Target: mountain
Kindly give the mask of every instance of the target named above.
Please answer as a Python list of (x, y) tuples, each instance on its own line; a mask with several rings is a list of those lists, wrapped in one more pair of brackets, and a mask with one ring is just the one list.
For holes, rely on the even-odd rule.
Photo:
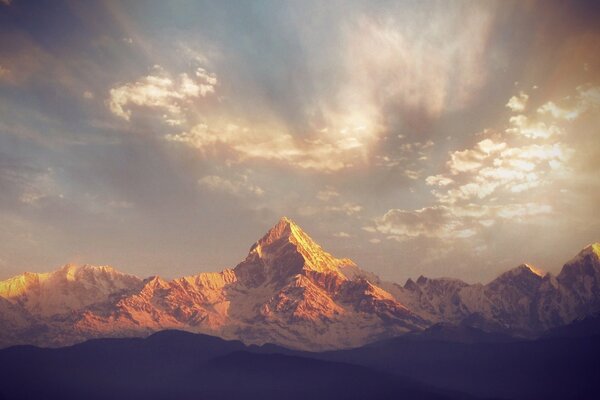
[[(416, 281), (410, 279), (403, 285), (383, 281), (375, 275), (361, 269), (349, 259), (338, 259), (325, 251), (291, 220), (284, 217), (251, 247), (246, 259), (231, 269), (168, 280), (156, 276), (144, 279), (121, 273), (109, 267), (79, 266), (68, 265), (52, 273), (38, 274), (26, 273), (0, 283), (0, 322), (5, 329), (0, 334), (0, 347), (18, 344), (33, 344), (43, 346), (62, 346), (102, 337), (142, 337), (166, 329), (176, 329), (240, 340), (249, 344), (275, 343), (290, 348), (316, 351), (360, 346), (367, 343), (425, 329), (434, 325), (469, 327), (488, 333), (534, 337), (547, 330), (600, 311), (600, 245), (590, 245), (565, 265), (558, 276), (542, 275), (532, 266), (524, 264), (501, 275), (490, 283), (471, 285), (456, 279), (419, 277)], [(456, 335), (455, 331), (444, 329), (439, 332)]]
[(580, 319), (578, 319), (567, 325), (554, 328), (544, 333), (543, 338), (575, 338), (588, 337), (592, 335), (600, 337), (600, 312)]
[(549, 329), (567, 324), (575, 320), (600, 311), (600, 244), (596, 243), (586, 247), (575, 257), (564, 265), (561, 271), (556, 277), (549, 274), (542, 275), (539, 271), (530, 265), (524, 264), (506, 272), (487, 284), (468, 284), (459, 280), (446, 278), (432, 279), (421, 277), (415, 281), (409, 279), (404, 286), (393, 283), (382, 284), (399, 301), (417, 314), (434, 323), (442, 322), (457, 325), (470, 325), (484, 330), (526, 337), (534, 337)]
[(104, 266), (100, 267), (67, 265), (55, 272), (38, 274), (32, 273), (25, 273), (7, 280), (0, 284), (0, 295), (7, 300), (19, 305), (32, 314), (43, 316), (50, 316), (63, 313), (80, 311), (86, 307), (121, 294), (141, 289), (141, 280), (134, 276), (123, 274), (110, 267)]
[(600, 398), (600, 387), (597, 380), (600, 375), (600, 337), (591, 332), (584, 334), (576, 326), (577, 336), (564, 332), (566, 336), (531, 340), (497, 340), (488, 336), (490, 340), (470, 342), (441, 339), (427, 334), (413, 334), (374, 343), (355, 349), (334, 351), (315, 354), (311, 356), (325, 360), (359, 365), (419, 381), (427, 385), (468, 394), (483, 398), (526, 400), (558, 400), (569, 399), (592, 400)]
[(3, 383), (0, 387), (0, 399), (12, 400), (41, 398), (50, 400), (89, 399), (214, 399), (218, 400), (235, 399), (376, 399), (405, 398), (420, 400), (442, 400), (475, 399), (475, 397), (438, 389), (404, 378), (363, 366), (311, 358), (272, 346), (264, 347), (248, 347), (237, 341), (227, 341), (214, 337), (175, 331), (163, 331), (147, 338), (99, 339), (60, 349), (44, 349), (28, 346), (20, 346), (0, 350), (0, 375)]
[[(600, 372), (600, 337), (592, 333), (584, 334), (579, 321), (561, 330), (561, 335), (531, 341), (502, 338), (469, 328), (459, 329), (437, 325), (421, 333), (415, 333), (370, 344), (359, 348), (318, 353), (291, 350), (273, 345), (248, 346), (239, 341), (228, 341), (215, 337), (179, 331), (161, 331), (146, 338), (96, 339), (72, 346), (55, 349), (46, 349), (29, 346), (16, 346), (0, 351), (0, 399), (12, 400), (27, 399), (162, 399), (166, 398), (195, 399), (368, 399), (513, 399), (525, 400), (598, 399), (600, 391), (596, 378)], [(447, 340), (436, 336), (440, 329), (451, 329), (460, 336), (477, 337), (475, 342)]]
[[(33, 316), (43, 332), (21, 333), (22, 342), (42, 345), (59, 346), (78, 342), (88, 338), (142, 336), (164, 329), (180, 329), (258, 344), (270, 342), (290, 347), (315, 350), (357, 346), (374, 340), (424, 328), (427, 322), (401, 304), (388, 292), (370, 282), (351, 260), (335, 258), (320, 247), (290, 219), (284, 218), (252, 246), (246, 259), (234, 268), (217, 273), (206, 273), (167, 281), (157, 276), (142, 280), (112, 271), (108, 274), (103, 267), (84, 267), (80, 270), (69, 266), (51, 274), (25, 274), (0, 284), (0, 295)], [(89, 284), (93, 276), (102, 291)], [(46, 307), (38, 306), (44, 300)]]

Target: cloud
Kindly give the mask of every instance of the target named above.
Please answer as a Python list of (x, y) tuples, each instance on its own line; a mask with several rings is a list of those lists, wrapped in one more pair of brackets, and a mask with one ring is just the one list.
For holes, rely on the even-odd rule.
[(516, 116), (511, 116), (510, 121), (511, 127), (505, 130), (508, 133), (525, 136), (526, 137), (535, 139), (540, 138), (544, 139), (554, 135), (558, 135), (562, 133), (562, 130), (557, 126), (553, 124), (546, 125), (546, 123), (539, 121), (533, 121), (527, 116), (521, 114)]
[(343, 213), (349, 216), (356, 214), (363, 210), (362, 206), (354, 203), (348, 202), (347, 202), (337, 206), (327, 206), (325, 209), (330, 212), (338, 212)]
[(0, 154), (0, 185), (3, 189), (0, 195), (0, 208), (7, 204), (29, 207), (41, 207), (45, 205), (45, 202), (59, 201), (64, 197), (56, 178), (56, 173), (54, 169), (49, 167), (45, 168), (35, 165), (30, 165), (17, 158), (1, 153)]
[(484, 160), (494, 153), (505, 147), (505, 143), (494, 143), (491, 139), (486, 139), (476, 144), (475, 148), (451, 152), (450, 155), (450, 159), (446, 164), (449, 170), (450, 174), (454, 175), (479, 169), (481, 167)]
[(364, 208), (360, 205), (352, 202), (338, 202), (340, 203), (323, 206), (321, 203), (315, 206), (311, 205), (305, 205), (298, 208), (298, 213), (305, 216), (323, 215), (334, 214), (341, 214), (349, 217), (352, 216), (357, 216)]
[(577, 89), (577, 94), (573, 99), (569, 97), (565, 98), (560, 101), (560, 105), (552, 101), (546, 103), (538, 108), (537, 113), (549, 115), (557, 119), (561, 119), (571, 121), (578, 118), (582, 114), (590, 110), (597, 110), (600, 106), (600, 87), (596, 86), (579, 86)]
[(213, 191), (221, 192), (236, 196), (243, 196), (249, 194), (255, 196), (261, 196), (265, 193), (263, 189), (251, 183), (246, 175), (240, 175), (238, 179), (231, 180), (215, 175), (209, 175), (202, 178), (198, 181), (199, 185)]
[(414, 210), (391, 209), (382, 217), (376, 220), (376, 230), (387, 235), (402, 237), (433, 236), (449, 236), (457, 227), (457, 221), (452, 215), (447, 207), (443, 206), (435, 206)]
[(416, 14), (407, 19), (396, 20), (390, 14), (376, 18), (364, 16), (346, 30), (346, 55), (353, 71), (348, 76), (348, 85), (352, 90), (373, 102), (396, 105), (400, 109), (422, 110), (427, 115), (434, 116), (446, 111), (458, 110), (468, 105), (473, 95), (485, 81), (484, 55), (492, 21), (490, 11), (480, 6), (462, 9), (453, 15), (446, 7), (434, 7), (426, 14)]
[(351, 235), (345, 232), (341, 231), (341, 232), (334, 233), (333, 237), (343, 238), (347, 238), (351, 237)]
[(498, 219), (523, 222), (536, 217), (551, 214), (553, 210), (551, 206), (547, 204), (532, 202), (522, 204), (518, 203), (499, 205), (481, 205), (471, 204), (460, 207), (452, 207), (437, 205), (414, 210), (394, 209), (389, 210), (383, 217), (376, 219), (374, 228), (368, 231), (385, 234), (387, 238), (401, 241), (413, 238), (424, 237), (451, 240), (469, 238), (481, 233), (495, 224)]
[[(569, 165), (575, 151), (571, 145), (564, 142), (564, 127), (556, 122), (548, 123), (538, 120), (539, 113), (521, 114), (509, 117), (510, 128), (500, 131), (488, 129), (477, 135), (485, 137), (467, 148), (449, 152), (444, 171), (426, 178), (425, 183), (432, 188), (436, 203), (428, 207), (413, 210), (396, 208), (390, 210), (381, 217), (374, 220), (374, 226), (364, 230), (384, 234), (388, 238), (402, 241), (417, 237), (451, 240), (481, 236), (485, 231), (500, 222), (516, 224), (526, 223), (536, 218), (546, 218), (556, 212), (551, 203), (538, 200), (547, 197), (552, 191), (551, 187), (561, 180), (569, 179), (571, 172)], [(579, 89), (576, 104), (593, 104), (594, 92), (588, 89), (584, 97)]]
[[(508, 147), (501, 151), (488, 154), (481, 153), (478, 148), (465, 150), (458, 153), (464, 158), (464, 154), (470, 154), (479, 161), (469, 163), (461, 161), (458, 165), (455, 156), (448, 165), (450, 176), (442, 175), (429, 176), (426, 180), (427, 185), (445, 187), (445, 191), (434, 190), (434, 194), (442, 203), (453, 204), (459, 201), (470, 201), (474, 199), (483, 199), (490, 196), (500, 190), (518, 193), (545, 183), (556, 170), (559, 174), (571, 156), (573, 150), (561, 143), (552, 144), (535, 144), (518, 147)], [(460, 177), (452, 179), (452, 175)]]
[(326, 202), (330, 201), (332, 199), (336, 198), (340, 196), (340, 193), (339, 193), (333, 189), (329, 188), (325, 189), (327, 190), (322, 190), (318, 192), (316, 196), (318, 200)]
[[(165, 113), (164, 122), (173, 127), (180, 127), (180, 132), (167, 134), (165, 140), (196, 148), (199, 154), (232, 163), (242, 163), (254, 160), (278, 161), (295, 168), (328, 173), (373, 163), (399, 168), (408, 179), (417, 180), (422, 176), (422, 167), (403, 163), (394, 155), (379, 158), (380, 142), (399, 121), (389, 116), (391, 110), (395, 115), (414, 113), (434, 118), (448, 110), (460, 110), (467, 106), (485, 82), (485, 50), (492, 23), (492, 12), (486, 6), (460, 7), (448, 15), (449, 8), (440, 6), (425, 17), (416, 6), (409, 17), (401, 13), (392, 18), (389, 13), (378, 17), (376, 13), (353, 12), (346, 21), (334, 30), (331, 40), (336, 49), (335, 54), (324, 54), (322, 46), (315, 46), (314, 37), (300, 30), (298, 41), (306, 47), (306, 65), (300, 65), (287, 72), (294, 77), (294, 84), (289, 85), (290, 93), (283, 93), (289, 84), (280, 82), (272, 89), (270, 81), (236, 85), (236, 90), (225, 84), (219, 87), (219, 102), (215, 107), (215, 113), (197, 118), (186, 117), (186, 108), (190, 101), (209, 93), (191, 94), (184, 91), (188, 79), (198, 80), (213, 92), (218, 79), (212, 74), (198, 70), (195, 76), (182, 74), (177, 77), (163, 72), (154, 72), (133, 82), (112, 89), (109, 104), (112, 113), (126, 120), (131, 119), (135, 107), (158, 109)], [(417, 143), (420, 161), (427, 161), (433, 141), (425, 139)], [(228, 66), (218, 68), (220, 76), (235, 75), (241, 73)], [(275, 95), (278, 103), (266, 110), (261, 104), (271, 104)], [(298, 99), (289, 100), (284, 96), (293, 96), (300, 91)], [(270, 67), (277, 73), (281, 65)], [(190, 112), (197, 113), (198, 109), (190, 106)], [(296, 107), (288, 111), (290, 102)], [(321, 69), (322, 62), (330, 66)], [(248, 115), (249, 109), (258, 114)], [(246, 104), (260, 101), (260, 105)], [(183, 52), (188, 58), (192, 52)]]
[(134, 82), (115, 87), (110, 90), (108, 105), (112, 113), (119, 117), (129, 121), (132, 114), (132, 106), (155, 109), (165, 113), (164, 120), (176, 125), (178, 120), (183, 117), (183, 108), (189, 105), (192, 100), (199, 97), (204, 97), (215, 92), (217, 81), (216, 75), (207, 73), (204, 69), (199, 68), (195, 71), (195, 75), (191, 77), (186, 73), (179, 74), (176, 78), (172, 76), (159, 66), (155, 66), (152, 74), (146, 76)]
[(432, 186), (447, 186), (455, 182), (451, 179), (442, 175), (435, 175), (433, 176), (428, 176), (426, 179), (426, 184)]
[(506, 105), (506, 107), (510, 108), (513, 112), (521, 112), (525, 110), (529, 97), (527, 94), (522, 91), (517, 95), (519, 96), (513, 96), (511, 97)]
[(534, 216), (547, 214), (551, 214), (553, 210), (551, 206), (547, 204), (531, 203), (524, 204), (517, 204), (507, 205), (501, 208), (497, 212), (497, 216), (508, 219), (521, 219), (530, 216)]
[(307, 169), (325, 172), (332, 172), (353, 166), (354, 162), (361, 157), (363, 148), (347, 147), (345, 141), (335, 141), (331, 142), (320, 139), (310, 139), (296, 138), (282, 127), (266, 127), (253, 129), (232, 124), (228, 124), (220, 129), (214, 129), (205, 124), (199, 124), (185, 132), (165, 135), (165, 139), (170, 142), (181, 143), (197, 149), (204, 155), (228, 154), (230, 162), (238, 163), (251, 159), (275, 161), (280, 161), (302, 169)]

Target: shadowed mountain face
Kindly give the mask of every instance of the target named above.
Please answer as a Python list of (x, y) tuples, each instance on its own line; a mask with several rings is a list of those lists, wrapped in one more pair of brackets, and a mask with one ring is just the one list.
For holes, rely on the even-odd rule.
[[(400, 398), (429, 400), (464, 399), (472, 397), (434, 389), (422, 384), (362, 366), (301, 357), (272, 345), (267, 348), (247, 347), (237, 341), (229, 342), (217, 338), (168, 330), (144, 339), (124, 339), (94, 340), (68, 348), (56, 349), (42, 349), (31, 347), (15, 347), (0, 351), (0, 373), (3, 383), (0, 389), (0, 398), (13, 399), (195, 399), (380, 399)], [(286, 351), (287, 355), (273, 353)]]
[(558, 276), (542, 275), (526, 263), (503, 274), (490, 283), (470, 285), (462, 281), (448, 278), (434, 279), (423, 277), (402, 285), (382, 281), (376, 276), (360, 269), (351, 260), (335, 258), (320, 247), (293, 221), (283, 218), (252, 246), (246, 259), (234, 268), (217, 273), (206, 273), (167, 281), (159, 277), (143, 279), (121, 273), (109, 267), (75, 266), (68, 265), (53, 273), (39, 274), (27, 273), (0, 283), (0, 322), (4, 328), (0, 335), (0, 345), (33, 344), (44, 346), (61, 346), (101, 337), (142, 337), (163, 329), (177, 329), (240, 340), (249, 344), (275, 343), (291, 348), (315, 351), (353, 347), (410, 332), (417, 332), (439, 324), (474, 327), (499, 334), (533, 337), (547, 330), (600, 311), (600, 245), (590, 245), (566, 265)]

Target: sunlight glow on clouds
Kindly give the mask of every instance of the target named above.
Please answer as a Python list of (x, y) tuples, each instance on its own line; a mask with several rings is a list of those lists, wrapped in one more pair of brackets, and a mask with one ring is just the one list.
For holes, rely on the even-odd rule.
[(322, 139), (298, 139), (290, 134), (285, 132), (283, 127), (268, 127), (252, 129), (229, 124), (221, 129), (214, 130), (204, 123), (195, 126), (186, 132), (166, 135), (165, 140), (173, 142), (182, 143), (197, 149), (203, 154), (211, 154), (223, 152), (230, 155), (228, 160), (232, 162), (242, 162), (249, 159), (280, 161), (304, 169), (309, 169), (327, 172), (335, 171), (352, 166), (354, 161), (362, 154), (362, 146), (353, 144), (346, 139), (342, 139), (332, 142), (328, 142)]
[(558, 119), (573, 120), (589, 110), (597, 110), (600, 106), (600, 87), (587, 87), (581, 86), (577, 88), (577, 95), (574, 100), (571, 98), (566, 98), (559, 102), (560, 106), (551, 100), (538, 108), (538, 113), (543, 114), (549, 114)]
[[(524, 194), (537, 189), (544, 190), (562, 179), (568, 179), (574, 172), (569, 168), (568, 164), (575, 151), (570, 145), (564, 142), (566, 126), (559, 126), (561, 119), (571, 120), (562, 112), (551, 113), (555, 120), (543, 122), (539, 120), (539, 109), (538, 114), (511, 116), (509, 122), (511, 126), (503, 134), (493, 130), (485, 130), (482, 135), (487, 137), (477, 142), (470, 148), (450, 152), (445, 172), (427, 177), (425, 183), (433, 188), (432, 193), (437, 201), (436, 205), (414, 210), (391, 209), (382, 217), (375, 220), (375, 231), (385, 234), (389, 239), (404, 240), (408, 238), (429, 237), (452, 240), (476, 236), (502, 219), (515, 223), (524, 223), (531, 219), (553, 214), (552, 204), (530, 200), (536, 198), (545, 198), (543, 194)], [(580, 110), (594, 107), (594, 88), (589, 88), (585, 92), (579, 89), (574, 104)], [(516, 97), (512, 97), (508, 104), (512, 111), (523, 111), (528, 96), (522, 92)], [(555, 104), (549, 101), (542, 109), (548, 110), (547, 104)]]
[(513, 112), (521, 112), (525, 110), (529, 97), (527, 94), (522, 91), (521, 91), (518, 96), (513, 96), (511, 97), (506, 105), (506, 107), (510, 108)]
[(108, 104), (111, 111), (116, 115), (128, 121), (130, 120), (132, 113), (131, 106), (146, 107), (156, 109), (165, 112), (164, 118), (166, 122), (172, 125), (179, 125), (183, 112), (183, 108), (189, 106), (190, 101), (195, 98), (204, 97), (215, 92), (217, 81), (216, 75), (207, 73), (203, 68), (197, 68), (195, 76), (191, 77), (185, 72), (174, 78), (159, 66), (155, 66), (152, 74), (144, 77), (135, 82), (116, 87), (111, 89)]

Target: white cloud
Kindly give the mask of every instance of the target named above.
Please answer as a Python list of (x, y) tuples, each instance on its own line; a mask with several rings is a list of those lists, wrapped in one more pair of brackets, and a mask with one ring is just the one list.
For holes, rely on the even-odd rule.
[(350, 216), (360, 212), (363, 208), (362, 206), (354, 203), (348, 202), (346, 202), (339, 206), (330, 206), (326, 208), (329, 211), (336, 212), (340, 212)]
[(518, 95), (519, 96), (513, 96), (511, 97), (506, 105), (506, 107), (510, 108), (513, 112), (521, 112), (525, 110), (529, 97), (528, 95), (521, 91)]
[(215, 175), (209, 175), (200, 179), (198, 182), (201, 186), (213, 191), (222, 192), (237, 196), (252, 195), (257, 196), (261, 196), (265, 193), (263, 189), (251, 183), (246, 175), (240, 175), (237, 179), (231, 180)]
[(448, 208), (443, 206), (433, 206), (415, 210), (390, 209), (383, 217), (376, 220), (376, 230), (387, 235), (414, 237), (419, 236), (445, 236), (451, 232), (454, 225), (451, 215)]
[(410, 179), (413, 180), (417, 180), (419, 177), (420, 176), (418, 171), (415, 171), (410, 169), (407, 169), (404, 171), (404, 175)]
[(442, 175), (433, 175), (435, 176), (430, 176), (426, 178), (426, 181), (427, 185), (434, 186), (447, 186), (455, 182), (450, 178), (446, 177)]
[[(558, 122), (550, 124), (538, 120), (539, 113), (513, 115), (509, 121), (511, 128), (501, 131), (486, 130), (482, 134), (487, 137), (468, 148), (450, 152), (444, 171), (426, 178), (425, 183), (430, 186), (437, 201), (433, 206), (416, 209), (392, 209), (380, 218), (374, 220), (376, 226), (365, 229), (370, 232), (383, 234), (389, 239), (403, 241), (417, 237), (453, 240), (477, 236), (480, 240), (484, 231), (503, 223), (528, 223), (539, 218), (547, 219), (556, 212), (551, 203), (538, 200), (548, 198), (548, 192), (556, 183), (569, 178), (571, 171), (568, 163), (575, 153), (572, 147), (562, 141), (567, 138), (563, 133), (564, 126)], [(589, 104), (594, 103), (593, 91), (578, 90), (577, 104), (584, 102), (584, 93)]]
[(332, 199), (336, 198), (340, 196), (340, 193), (330, 188), (325, 189), (327, 190), (322, 190), (318, 192), (316, 196), (318, 200), (326, 202), (330, 201)]
[(53, 169), (49, 168), (27, 179), (22, 181), (22, 191), (20, 195), (19, 200), (23, 203), (30, 206), (39, 206), (43, 200), (52, 198), (57, 199), (63, 199), (63, 194), (59, 192), (61, 191), (55, 179), (55, 174)]
[(549, 101), (537, 109), (538, 113), (543, 114), (548, 114), (557, 119), (561, 119), (571, 121), (578, 118), (582, 114), (589, 110), (598, 109), (600, 106), (600, 87), (581, 86), (577, 88), (577, 94), (573, 100), (569, 97), (562, 100), (559, 105), (552, 101)]
[(511, 133), (535, 139), (539, 138), (544, 139), (554, 135), (558, 135), (562, 133), (562, 130), (557, 126), (553, 124), (547, 125), (546, 123), (539, 121), (533, 121), (525, 115), (521, 114), (510, 118), (511, 127), (506, 130), (507, 133)]
[(182, 143), (195, 148), (204, 154), (211, 154), (228, 153), (231, 162), (242, 162), (249, 159), (259, 159), (284, 162), (296, 167), (327, 172), (337, 171), (352, 166), (354, 161), (362, 154), (362, 149), (348, 149), (336, 142), (330, 142), (320, 139), (311, 140), (295, 138), (281, 127), (265, 127), (258, 129), (243, 128), (233, 124), (229, 124), (221, 129), (214, 130), (205, 124), (198, 124), (188, 131), (176, 134), (171, 134), (164, 136), (167, 141)]
[[(442, 175), (429, 176), (425, 182), (430, 185), (446, 188), (445, 191), (434, 190), (434, 194), (443, 204), (454, 204), (460, 201), (468, 201), (487, 198), (501, 189), (507, 192), (518, 193), (541, 185), (553, 171), (562, 169), (572, 154), (572, 149), (560, 143), (553, 144), (535, 144), (518, 147), (512, 147), (502, 146), (503, 150), (483, 156), (479, 151), (479, 143), (475, 148), (453, 153), (452, 155), (459, 153), (464, 158), (466, 153), (479, 161), (465, 168), (464, 162), (457, 165), (456, 157), (452, 158), (448, 166), (450, 176)], [(454, 175), (454, 179), (449, 178)]]
[(155, 66), (153, 73), (134, 82), (125, 84), (111, 89), (108, 104), (111, 111), (116, 115), (126, 120), (130, 120), (132, 113), (131, 106), (144, 107), (160, 110), (165, 113), (164, 119), (168, 121), (182, 118), (182, 108), (189, 104), (193, 99), (206, 96), (215, 92), (217, 81), (215, 74), (209, 74), (202, 68), (196, 69), (195, 78), (191, 78), (186, 72), (173, 77), (159, 66)]
[(546, 214), (550, 214), (553, 210), (551, 206), (546, 204), (532, 203), (528, 203), (524, 204), (516, 204), (508, 205), (503, 207), (497, 211), (497, 216), (508, 219), (522, 218), (530, 216), (534, 216)]
[(426, 237), (450, 240), (468, 238), (476, 235), (495, 224), (497, 219), (523, 222), (536, 217), (549, 214), (553, 211), (551, 205), (532, 202), (522, 204), (518, 203), (491, 206), (472, 204), (460, 207), (450, 207), (438, 205), (415, 210), (391, 209), (382, 217), (375, 220), (375, 227), (367, 230), (372, 233), (377, 232), (384, 234), (389, 239), (402, 241), (407, 239), (419, 237)]
[(490, 139), (485, 139), (477, 143), (477, 148), (483, 153), (484, 153), (489, 156), (490, 155), (494, 153), (496, 153), (506, 148), (507, 144), (504, 142), (497, 143)]
[(351, 235), (345, 232), (341, 231), (342, 232), (334, 233), (333, 237), (343, 238), (347, 238), (351, 237)]
[(465, 150), (452, 152), (450, 155), (450, 159), (447, 164), (451, 174), (457, 175), (457, 174), (474, 170), (479, 169), (482, 165), (482, 160), (487, 157), (477, 149), (467, 149)]

